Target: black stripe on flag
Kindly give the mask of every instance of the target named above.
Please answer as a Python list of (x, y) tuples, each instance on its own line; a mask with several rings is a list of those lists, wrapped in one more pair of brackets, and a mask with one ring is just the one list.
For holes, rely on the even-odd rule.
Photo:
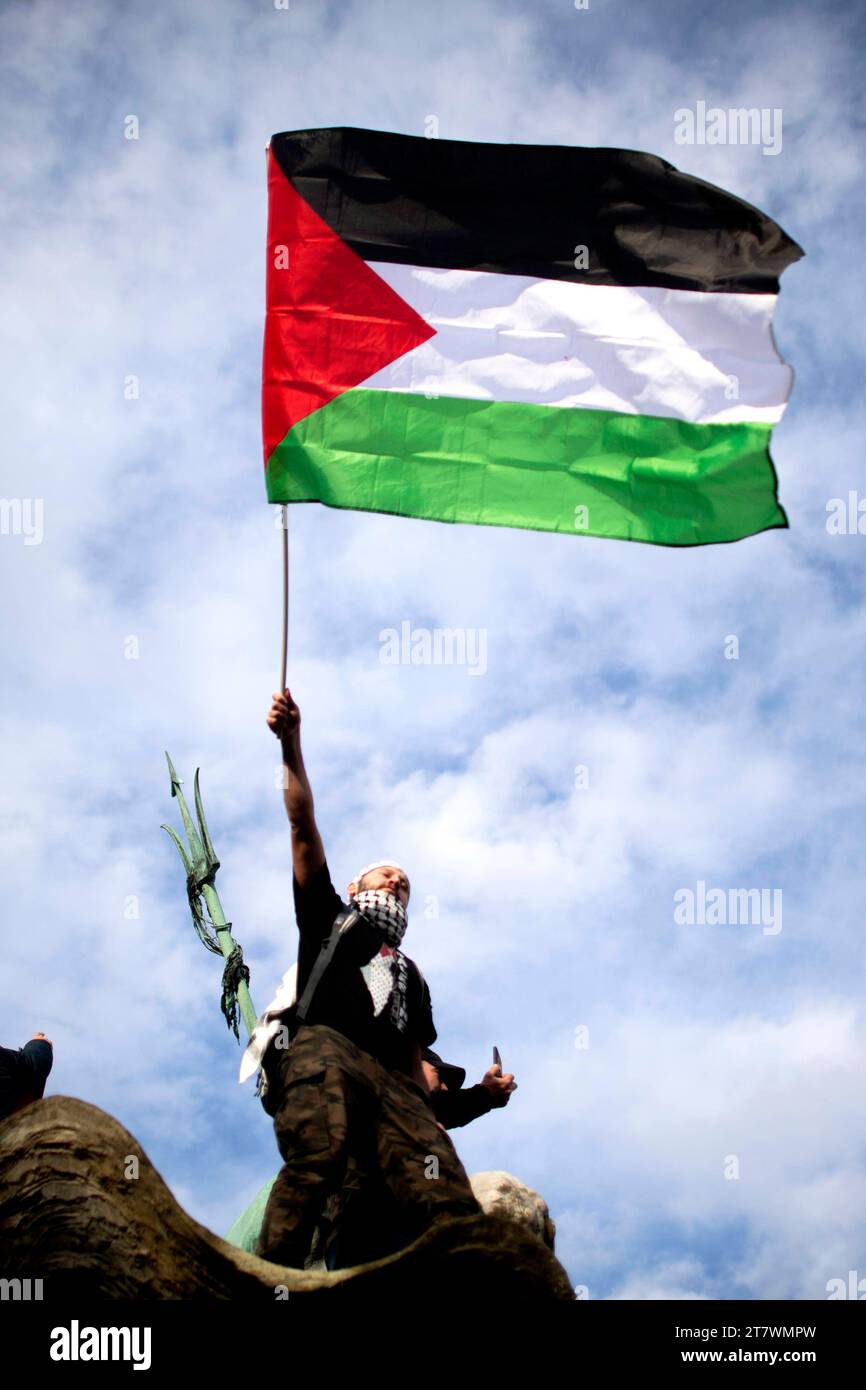
[(654, 286), (712, 292), (777, 293), (780, 273), (804, 253), (776, 222), (748, 203), (649, 154), (619, 149), (496, 144), (434, 139), (354, 128), (327, 128), (274, 135), (271, 144), (280, 167), (307, 203), (365, 260), (487, 271), (603, 285)]

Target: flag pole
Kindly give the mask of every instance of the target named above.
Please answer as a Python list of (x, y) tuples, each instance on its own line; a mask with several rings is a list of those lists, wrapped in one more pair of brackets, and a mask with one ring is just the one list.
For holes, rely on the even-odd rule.
[(280, 683), (278, 688), (281, 693), (286, 688), (287, 670), (289, 606), (289, 558), (288, 535), (288, 519), (287, 504), (282, 504), (281, 510), (282, 532), (283, 593), (282, 628), (282, 647)]
[[(282, 640), (279, 691), (283, 692), (286, 688), (287, 674), (289, 607), (289, 560), (288, 537), (288, 515), (286, 503), (281, 505), (282, 545), (283, 597), (282, 624)], [(270, 140), (265, 147), (266, 173), (270, 166)]]

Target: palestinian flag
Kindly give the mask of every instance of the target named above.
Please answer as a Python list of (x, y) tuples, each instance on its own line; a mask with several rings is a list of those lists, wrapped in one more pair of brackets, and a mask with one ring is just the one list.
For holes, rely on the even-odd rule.
[(788, 523), (778, 499), (768, 440), (791, 390), (792, 374), (773, 343), (772, 319), (781, 272), (804, 253), (774, 221), (753, 206), (646, 153), (608, 149), (479, 144), (346, 128), (274, 135), (270, 146), (267, 299), (263, 373), (263, 421), (268, 499), (276, 504), (302, 501), (446, 521), (490, 524), (681, 545), (728, 541)]

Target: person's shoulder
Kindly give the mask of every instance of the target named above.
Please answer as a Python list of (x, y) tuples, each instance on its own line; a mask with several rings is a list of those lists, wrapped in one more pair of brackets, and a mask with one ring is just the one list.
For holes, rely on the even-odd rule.
[(296, 920), (301, 931), (312, 931), (320, 933), (324, 930), (329, 930), (337, 914), (346, 907), (333, 885), (327, 863), (323, 862), (302, 885), (293, 872), (293, 891)]

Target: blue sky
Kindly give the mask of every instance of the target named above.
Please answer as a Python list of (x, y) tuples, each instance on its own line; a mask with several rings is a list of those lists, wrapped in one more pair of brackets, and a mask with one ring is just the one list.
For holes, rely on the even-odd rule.
[[(521, 1085), (510, 1106), (455, 1136), (467, 1170), (508, 1169), (545, 1194), (558, 1225), (558, 1255), (591, 1298), (824, 1298), (827, 1280), (866, 1270), (866, 1145), (862, 939), (864, 536), (828, 533), (827, 503), (863, 487), (864, 165), (860, 100), (863, 29), (855, 5), (617, 3), (460, 4), (162, 3), (139, 7), (34, 2), (3, 7), (2, 40), (3, 498), (43, 499), (43, 542), (0, 534), (4, 668), (0, 862), (4, 927), (3, 1043), (16, 1046), (40, 1028), (56, 1043), (50, 1091), (89, 1099), (127, 1125), (190, 1214), (222, 1233), (278, 1165), (271, 1123), (236, 1078), (240, 1052), (218, 1013), (219, 968), (192, 934), (179, 862), (159, 823), (176, 818), (162, 756), (167, 747), (188, 784), (200, 764), (224, 907), (244, 948), (259, 1008), (295, 955), (288, 834), (275, 781), (277, 747), (264, 723), (279, 660), (279, 535), (264, 496), (258, 428), (265, 220), (264, 146), (272, 131), (346, 123), (422, 134), (431, 114), (444, 137), (647, 149), (760, 205), (808, 252), (784, 277), (775, 334), (797, 382), (773, 450), (791, 530), (685, 553), (641, 545), (293, 508), (290, 682), (302, 708), (307, 761), (334, 880), (343, 886), (361, 863), (392, 853), (408, 868), (415, 892), (407, 946), (430, 983), (442, 1052), (480, 1078), (496, 1042)], [(782, 109), (783, 147), (675, 145), (674, 111), (697, 103)], [(382, 665), (379, 632), (411, 625), (485, 630), (488, 670)], [(674, 923), (674, 893), (697, 884), (783, 891), (783, 929)], [(126, 116), (139, 118), (139, 139), (124, 138)], [(418, 910), (433, 894), (439, 918)]]

